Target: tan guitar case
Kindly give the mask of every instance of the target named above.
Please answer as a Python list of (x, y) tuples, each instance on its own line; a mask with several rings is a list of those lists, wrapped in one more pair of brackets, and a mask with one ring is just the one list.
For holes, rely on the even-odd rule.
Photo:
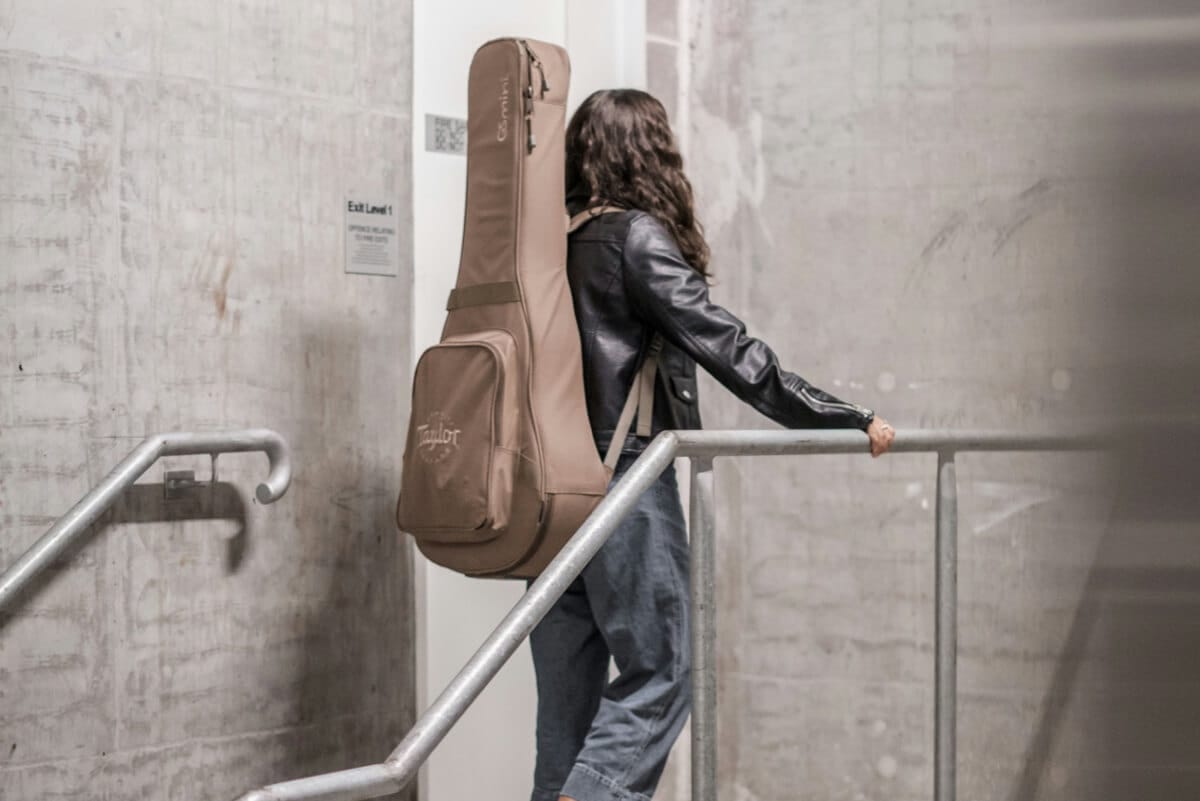
[(464, 234), (456, 288), (451, 292), (441, 342), (423, 353), (415, 371), (411, 414), (397, 513), (398, 527), (414, 536), (422, 553), (435, 562), (468, 575), (530, 577), (538, 574), (605, 494), (610, 475), (596, 451), (586, 413), (578, 332), (565, 271), (567, 227), (564, 193), (564, 118), (570, 70), (567, 52), (558, 46), (529, 39), (502, 38), (488, 42), (476, 51), (469, 72), (467, 179)]

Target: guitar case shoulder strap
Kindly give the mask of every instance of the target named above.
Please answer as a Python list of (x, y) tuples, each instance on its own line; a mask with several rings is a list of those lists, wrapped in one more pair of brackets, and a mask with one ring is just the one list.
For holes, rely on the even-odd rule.
[[(660, 333), (655, 332), (628, 394), (604, 459), (605, 466), (614, 471), (626, 437), (637, 415), (637, 436), (649, 437), (651, 433), (655, 383), (657, 373), (659, 357), (664, 341)], [(627, 210), (613, 206), (600, 206), (586, 209), (571, 217), (567, 231), (572, 233), (585, 222), (606, 213), (622, 212)]]

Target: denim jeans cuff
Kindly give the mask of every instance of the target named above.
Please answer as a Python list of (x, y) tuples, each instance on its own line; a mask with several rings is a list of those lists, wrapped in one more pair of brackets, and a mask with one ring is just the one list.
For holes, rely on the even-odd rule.
[(622, 788), (617, 782), (582, 764), (575, 764), (562, 789), (561, 794), (577, 801), (653, 801), (649, 796)]

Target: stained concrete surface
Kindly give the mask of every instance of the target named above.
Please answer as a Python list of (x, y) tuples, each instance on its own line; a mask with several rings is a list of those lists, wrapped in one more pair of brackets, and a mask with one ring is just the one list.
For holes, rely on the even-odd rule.
[[(900, 427), (1048, 429), (1092, 416), (1191, 411), (1198, 383), (1195, 248), (1196, 148), (1183, 133), (1199, 111), (1183, 51), (1122, 38), (1182, 12), (1166, 5), (957, 3), (811, 3), (692, 0), (684, 43), (689, 53), (687, 164), (713, 250), (714, 298), (741, 314), (793, 369), (825, 389), (878, 410)], [(1195, 482), (1181, 434), (1168, 462), (1161, 447), (1138, 460), (1077, 455), (966, 455), (959, 458), (960, 530), (959, 797), (980, 800), (1178, 798), (1195, 796), (1200, 757), (1186, 723), (1200, 707), (1195, 629), (1196, 515), (1183, 504)], [(932, 793), (933, 529), (935, 461), (933, 456), (717, 460), (720, 796), (731, 799), (929, 799)], [(754, 428), (773, 425), (706, 379), (702, 393), (709, 427)], [(682, 744), (658, 798), (687, 798)], [(665, 87), (678, 79), (670, 65), (650, 82)]]
[[(333, 2), (315, 6), (195, 1), (179, 3), (14, 2), (0, 10), (0, 415), (0, 564), (7, 564), (146, 435), (162, 431), (275, 427), (294, 450), (295, 479), (282, 502), (260, 507), (251, 493), (267, 467), (262, 456), (228, 455), (218, 459), (219, 479), (240, 494), (245, 520), (136, 521), (119, 516), (103, 525), (17, 605), (0, 629), (0, 799), (228, 799), (265, 782), (379, 761), (413, 720), (413, 606), (410, 550), (392, 524), (409, 366), (411, 257), (410, 202), (411, 15), (408, 2)], [(393, 279), (342, 273), (342, 205), (347, 191), (389, 196), (402, 208), (401, 274)], [(152, 468), (144, 481), (160, 483), (163, 469), (190, 468), (207, 478), (207, 458), (172, 458)]]

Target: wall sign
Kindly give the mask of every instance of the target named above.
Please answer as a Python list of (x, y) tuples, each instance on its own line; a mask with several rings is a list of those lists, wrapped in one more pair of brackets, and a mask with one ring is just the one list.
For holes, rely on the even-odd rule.
[(431, 114), (425, 114), (425, 145), (426, 151), (452, 154), (465, 155), (466, 149), (467, 128), (465, 119)]
[(399, 242), (396, 206), (394, 202), (356, 195), (347, 195), (345, 201), (345, 273), (397, 276), (399, 272)]

